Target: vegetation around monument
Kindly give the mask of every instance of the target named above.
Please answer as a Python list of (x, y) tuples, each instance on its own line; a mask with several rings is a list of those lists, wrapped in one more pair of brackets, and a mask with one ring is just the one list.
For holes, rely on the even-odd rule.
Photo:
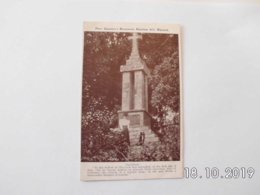
[(82, 161), (92, 161), (96, 162), (113, 161), (134, 161), (179, 160), (180, 156), (179, 121), (180, 102), (179, 89), (178, 37), (174, 35), (162, 34), (143, 34), (143, 38), (140, 42), (139, 49), (141, 56), (151, 71), (151, 76), (149, 79), (149, 111), (153, 117), (152, 126), (153, 131), (159, 136), (161, 142), (152, 146), (147, 145), (142, 147), (140, 151), (142, 155), (137, 157), (128, 155), (128, 147), (127, 137), (124, 132), (116, 131), (118, 124), (118, 110), (120, 110), (121, 100), (121, 80), (120, 65), (123, 65), (131, 52), (131, 44), (128, 39), (129, 33), (123, 33), (85, 32), (84, 53), (84, 68), (82, 96), (83, 105), (82, 110)]

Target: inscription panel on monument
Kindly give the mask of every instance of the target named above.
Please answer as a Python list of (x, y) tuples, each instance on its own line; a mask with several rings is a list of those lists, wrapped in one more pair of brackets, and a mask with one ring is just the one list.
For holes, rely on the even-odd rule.
[(130, 122), (130, 126), (139, 125), (140, 125), (140, 115), (138, 114), (134, 114), (136, 115), (131, 115), (129, 116)]

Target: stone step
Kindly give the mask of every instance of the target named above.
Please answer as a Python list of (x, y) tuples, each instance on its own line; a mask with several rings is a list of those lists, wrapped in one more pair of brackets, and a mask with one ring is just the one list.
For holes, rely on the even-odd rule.
[(134, 128), (129, 128), (129, 131), (135, 132), (140, 131), (151, 131), (151, 129), (147, 128), (138, 128), (132, 129)]
[(156, 136), (155, 138), (153, 138), (145, 140), (145, 142), (159, 142), (159, 140)]
[[(147, 141), (145, 140), (159, 140), (159, 138), (157, 137), (147, 137), (143, 140)], [(139, 141), (139, 137), (131, 137), (128, 139), (132, 140), (136, 140)]]
[[(144, 132), (145, 135), (144, 144), (148, 144), (150, 143), (155, 144), (153, 143), (159, 142), (159, 139), (157, 135), (148, 127), (132, 127), (130, 128), (129, 129), (129, 135), (131, 147), (133, 146), (137, 146), (137, 145), (139, 142), (140, 133), (143, 132)], [(142, 147), (141, 145), (140, 147)]]
[[(145, 138), (144, 142), (145, 140), (145, 142), (148, 141), (157, 141), (160, 139), (158, 138), (154, 137), (152, 138)], [(139, 142), (139, 139), (135, 138), (130, 138), (130, 142), (131, 141)]]
[[(141, 132), (136, 132), (138, 133), (134, 132), (129, 132), (129, 135), (138, 136), (139, 136)], [(145, 135), (153, 135), (158, 136), (156, 134), (152, 132), (149, 132), (141, 131), (145, 133)]]
[(151, 131), (151, 129), (149, 128), (138, 128), (134, 129), (130, 128), (129, 131), (133, 131), (133, 132), (142, 130), (143, 131)]
[[(145, 140), (152, 139), (158, 139), (159, 141), (159, 138), (155, 136), (148, 136), (150, 137), (145, 137)], [(134, 137), (130, 137), (128, 138), (133, 140), (134, 139), (139, 140), (139, 137), (134, 136), (136, 137), (132, 136)]]
[(137, 130), (129, 130), (129, 133), (135, 134), (133, 133), (139, 134), (137, 133), (143, 132), (152, 134), (156, 134), (151, 130), (149, 129), (145, 130), (147, 129), (141, 129)]
[(150, 127), (146, 126), (141, 126), (143, 127), (139, 126), (137, 127), (129, 127), (129, 129), (140, 129), (141, 128), (146, 129), (150, 129)]
[(146, 141), (159, 141), (159, 138), (157, 137), (150, 137), (152, 138), (147, 138)]
[[(157, 137), (152, 137), (154, 138), (150, 138), (144, 139), (145, 144), (147, 142), (158, 142), (159, 140), (159, 138)], [(132, 140), (130, 137), (130, 142), (133, 143), (139, 143), (139, 139), (136, 138), (132, 138)]]
[(146, 126), (140, 126), (136, 127), (129, 127), (129, 129), (133, 129), (133, 130), (142, 128), (143, 129), (150, 129), (150, 127)]
[[(145, 137), (157, 137), (157, 135), (150, 133), (145, 133)], [(138, 134), (131, 134), (130, 132), (129, 137), (139, 137), (140, 136), (139, 132)]]

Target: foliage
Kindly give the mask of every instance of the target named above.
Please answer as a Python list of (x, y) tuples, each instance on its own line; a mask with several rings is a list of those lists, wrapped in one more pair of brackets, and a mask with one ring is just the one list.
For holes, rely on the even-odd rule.
[(161, 137), (161, 142), (149, 144), (149, 143), (137, 149), (139, 149), (140, 150), (139, 154), (132, 154), (130, 155), (128, 160), (131, 161), (163, 161), (176, 160), (176, 161), (180, 160), (180, 138), (179, 140), (180, 135), (179, 126), (177, 125), (167, 125), (163, 127), (164, 129), (165, 134)]
[(172, 113), (178, 113), (180, 108), (179, 107), (179, 103), (180, 99), (179, 94), (179, 75), (178, 56), (178, 52), (174, 52), (171, 57), (166, 57), (162, 63), (154, 68), (150, 82), (152, 96), (151, 94), (151, 104), (153, 116), (157, 119), (158, 124), (160, 128), (167, 122), (166, 120), (167, 114)]
[[(105, 133), (103, 132), (97, 132), (95, 136), (98, 136), (96, 137), (90, 136), (88, 140), (85, 144), (86, 145), (82, 144), (82, 147), (84, 147), (84, 150), (82, 150), (83, 154), (82, 155), (82, 161), (95, 162), (116, 161), (124, 161), (128, 160), (127, 157), (129, 144), (129, 140), (127, 139), (126, 132), (117, 132), (109, 131)], [(98, 139), (99, 143), (95, 143)]]

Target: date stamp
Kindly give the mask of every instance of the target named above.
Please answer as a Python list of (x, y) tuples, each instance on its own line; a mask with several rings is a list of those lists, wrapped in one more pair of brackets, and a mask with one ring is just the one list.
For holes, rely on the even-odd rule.
[(209, 179), (240, 179), (238, 178), (245, 179), (252, 179), (254, 174), (255, 174), (255, 169), (251, 167), (245, 168), (247, 167), (227, 167), (223, 169), (220, 169), (216, 167), (205, 167), (204, 170), (200, 171), (195, 167), (189, 168), (190, 167), (185, 167), (184, 170), (184, 178), (189, 179), (200, 179), (204, 178)]

